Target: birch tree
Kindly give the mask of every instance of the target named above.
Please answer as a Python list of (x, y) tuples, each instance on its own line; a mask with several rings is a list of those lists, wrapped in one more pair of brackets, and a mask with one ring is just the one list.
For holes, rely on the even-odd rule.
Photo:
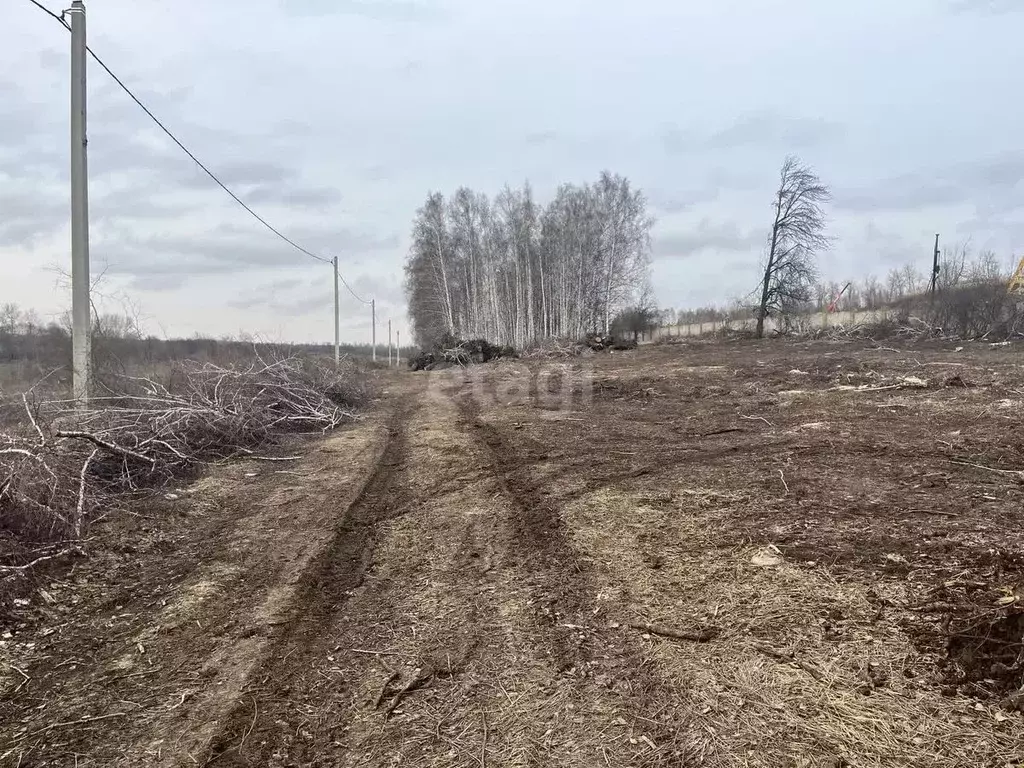
[(617, 314), (631, 304), (649, 272), (650, 226), (644, 196), (623, 177), (605, 172), (594, 185), (562, 185), (547, 206), (538, 205), (528, 184), (517, 190), (506, 186), (493, 200), (462, 187), (448, 201), (434, 192), (417, 212), (406, 270), (406, 289), (414, 332), (420, 345), (430, 346), (446, 333), (520, 347), (545, 338), (561, 336), (579, 337), (589, 331), (606, 331)]

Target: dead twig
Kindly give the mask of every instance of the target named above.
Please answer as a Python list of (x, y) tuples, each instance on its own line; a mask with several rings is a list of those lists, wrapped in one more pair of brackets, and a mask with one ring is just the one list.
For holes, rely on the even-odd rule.
[(787, 483), (782, 469), (777, 469), (780, 476), (781, 481), (785, 489), (785, 494), (788, 495), (790, 490)]
[(678, 630), (654, 624), (641, 622), (629, 622), (628, 626), (637, 630), (674, 639), (701, 643), (710, 641), (721, 635), (721, 630), (716, 627), (708, 627), (693, 631)]
[(393, 671), (385, 680), (375, 700), (373, 708), (378, 710), (386, 696), (388, 688), (395, 680), (399, 678), (399, 672)]
[(0, 571), (9, 572), (22, 572), (27, 570), (42, 562), (59, 558), (68, 555), (80, 552), (77, 548), (69, 548), (51, 555), (43, 556), (35, 559), (25, 564), (17, 566), (12, 566), (0, 565)]
[(740, 417), (741, 419), (750, 420), (759, 420), (763, 422), (770, 427), (774, 428), (776, 426), (774, 424), (765, 418), (760, 416), (750, 416), (741, 414)]
[(109, 452), (139, 461), (147, 463), (152, 466), (156, 466), (156, 460), (153, 458), (104, 440), (90, 433), (82, 431), (58, 431), (55, 436), (65, 439), (83, 439), (88, 441)]
[(83, 464), (80, 474), (79, 483), (78, 501), (76, 507), (76, 514), (74, 519), (73, 534), (75, 539), (79, 539), (81, 536), (86, 494), (86, 485), (88, 468), (100, 449), (94, 449)]
[(12, 741), (16, 742), (51, 731), (56, 729), (95, 722), (114, 718), (127, 717), (127, 713), (118, 712), (98, 716), (86, 717), (71, 721), (61, 722), (49, 725), (35, 731), (25, 733), (15, 737)]
[(983, 470), (994, 473), (1003, 474), (1014, 475), (1020, 478), (1024, 478), (1024, 471), (1018, 470), (1007, 470), (989, 467), (975, 463), (956, 460), (950, 460), (950, 463), (963, 466), (967, 466)]
[(20, 668), (12, 664), (7, 664), (10, 668), (22, 675), (23, 680), (9, 695), (13, 696), (15, 694), (31, 681), (31, 677)]
[(730, 433), (745, 432), (746, 430), (736, 427), (731, 428), (725, 428), (699, 434), (698, 437), (707, 437)]
[(488, 726), (485, 712), (481, 711), (481, 716), (483, 728), (483, 735), (481, 749), (481, 755), (480, 760), (481, 768), (486, 768), (486, 753), (488, 737)]
[(760, 652), (770, 657), (780, 661), (793, 664), (807, 672), (816, 680), (820, 682), (824, 680), (824, 674), (819, 670), (814, 665), (796, 658), (795, 655), (782, 652), (763, 644), (755, 644), (754, 648)]
[(398, 691), (386, 712), (385, 717), (388, 718), (394, 712), (405, 697), (410, 693), (427, 685), (435, 675), (435, 671), (431, 667), (424, 670), (417, 670), (417, 672), (404, 687)]
[(258, 709), (256, 701), (254, 697), (252, 697), (254, 708), (254, 712), (252, 720), (247, 730), (243, 734), (238, 747), (240, 753), (246, 740), (253, 730), (255, 726), (258, 715)]
[(32, 425), (39, 437), (39, 441), (40, 447), (45, 447), (46, 443), (46, 439), (36, 419), (28, 402), (27, 395), (23, 392), (22, 397), (25, 410)]

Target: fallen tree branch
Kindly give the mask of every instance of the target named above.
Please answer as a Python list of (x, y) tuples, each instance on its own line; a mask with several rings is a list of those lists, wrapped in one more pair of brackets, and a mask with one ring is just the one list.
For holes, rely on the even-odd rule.
[(634, 629), (652, 634), (679, 640), (683, 640), (701, 643), (711, 641), (720, 635), (721, 631), (718, 627), (708, 627), (693, 631), (677, 630), (659, 625), (639, 622), (631, 622), (627, 625)]
[(424, 670), (417, 670), (417, 672), (409, 682), (399, 690), (386, 712), (385, 717), (389, 717), (397, 708), (401, 702), (409, 693), (427, 685), (434, 676), (435, 672), (431, 667)]
[(374, 703), (374, 709), (378, 709), (386, 697), (387, 691), (392, 682), (399, 678), (399, 672), (391, 672), (391, 674), (386, 678)]
[(1020, 478), (1024, 478), (1024, 471), (1018, 470), (1007, 470), (989, 467), (975, 463), (955, 460), (950, 460), (950, 463), (963, 466), (967, 466), (983, 470), (994, 473), (1014, 475)]
[(755, 644), (754, 648), (764, 654), (779, 661), (793, 664), (807, 672), (816, 680), (820, 682), (824, 680), (824, 674), (814, 665), (796, 658), (795, 655), (782, 652), (763, 644)]
[(22, 399), (26, 413), (33, 427), (39, 436), (40, 444), (41, 447), (45, 447), (46, 441), (44, 434), (39, 426), (28, 402), (27, 396), (24, 392), (22, 395)]
[(84, 439), (109, 452), (150, 464), (150, 466), (156, 466), (156, 460), (151, 457), (146, 456), (137, 452), (101, 439), (91, 433), (80, 431), (57, 431), (56, 436), (61, 438), (70, 439)]
[(71, 554), (77, 553), (79, 550), (76, 548), (69, 548), (51, 555), (42, 556), (31, 561), (23, 565), (17, 566), (12, 566), (0, 565), (0, 571), (7, 572), (23, 572), (42, 562), (59, 558)]
[(87, 482), (87, 474), (89, 466), (99, 451), (99, 448), (93, 450), (84, 463), (80, 473), (80, 477), (78, 499), (74, 521), (73, 536), (78, 540), (81, 536), (82, 523), (84, 518), (84, 512)]

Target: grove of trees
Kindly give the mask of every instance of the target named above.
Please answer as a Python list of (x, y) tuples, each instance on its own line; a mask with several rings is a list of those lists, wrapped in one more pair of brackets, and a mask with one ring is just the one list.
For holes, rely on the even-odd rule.
[(447, 334), (521, 347), (548, 337), (581, 337), (589, 332), (609, 332), (618, 314), (637, 305), (649, 280), (651, 219), (647, 214), (645, 197), (623, 177), (605, 172), (593, 184), (561, 186), (547, 206), (536, 203), (529, 183), (517, 190), (506, 187), (492, 200), (484, 194), (460, 187), (447, 201), (440, 193), (431, 193), (417, 213), (413, 226), (412, 244), (405, 268), (409, 314), (417, 343), (428, 348)]

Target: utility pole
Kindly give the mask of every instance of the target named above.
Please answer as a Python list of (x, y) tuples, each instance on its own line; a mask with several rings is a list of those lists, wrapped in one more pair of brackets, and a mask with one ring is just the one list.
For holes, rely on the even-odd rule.
[(87, 53), (86, 44), (86, 12), (82, 0), (73, 0), (69, 10), (71, 33), (71, 169), (71, 215), (73, 384), (73, 397), (81, 407), (88, 403), (91, 375), (91, 316), (89, 260), (87, 143), (86, 98)]
[(334, 287), (334, 356), (336, 367), (340, 365), (340, 312), (339, 289), (338, 259), (336, 255), (332, 260), (333, 267)]
[(373, 362), (376, 362), (376, 324), (375, 303), (375, 299), (371, 299), (372, 329), (372, 358)]
[(931, 300), (934, 301), (937, 287), (937, 278), (940, 271), (939, 256), (940, 258), (939, 241), (939, 235), (938, 232), (935, 236), (935, 244), (933, 256), (933, 266), (931, 282)]
[(392, 367), (393, 358), (392, 349), (392, 322), (389, 318), (388, 325), (388, 368)]
[(396, 367), (400, 367), (401, 363), (400, 342), (400, 332), (396, 330)]

